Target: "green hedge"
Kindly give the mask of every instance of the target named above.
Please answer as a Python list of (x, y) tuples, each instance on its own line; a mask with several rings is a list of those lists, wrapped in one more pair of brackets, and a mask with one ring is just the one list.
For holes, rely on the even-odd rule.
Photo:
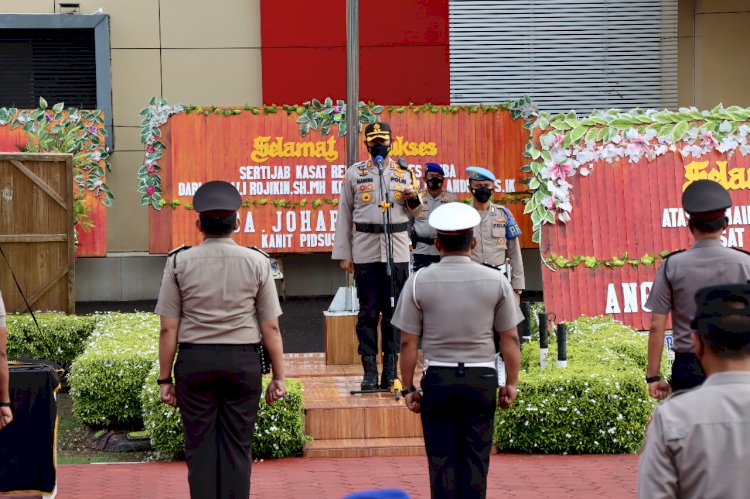
[[(261, 397), (252, 448), (254, 458), (278, 458), (301, 455), (303, 446), (308, 439), (304, 434), (302, 387), (299, 381), (288, 379), (286, 383), (287, 393), (283, 400), (269, 407)], [(158, 377), (159, 368), (157, 360), (153, 366), (141, 393), (145, 429), (150, 436), (153, 448), (162, 456), (170, 458), (184, 456), (184, 445), (183, 428), (178, 410), (160, 403), (158, 386), (152, 380)], [(264, 391), (271, 377), (265, 376), (262, 381)]]
[(74, 401), (73, 412), (78, 420), (93, 427), (122, 428), (140, 429), (142, 422), (142, 409), (139, 395), (153, 362), (158, 356), (159, 317), (151, 313), (122, 314), (113, 313), (99, 316), (97, 326), (86, 343), (85, 350), (73, 363), (69, 377), (70, 393)]
[(495, 441), (499, 449), (510, 451), (554, 453), (612, 453), (637, 452), (641, 446), (645, 426), (656, 402), (649, 398), (644, 380), (647, 352), (647, 334), (633, 330), (608, 317), (582, 317), (569, 325), (567, 343), (568, 367), (564, 369), (557, 368), (557, 339), (555, 334), (550, 334), (548, 364), (543, 370), (539, 365), (538, 324), (532, 320), (535, 341), (522, 347), (522, 365), (516, 403), (508, 410), (498, 410), (495, 421)]
[(62, 313), (35, 313), (39, 329), (30, 314), (13, 314), (6, 316), (8, 333), (7, 349), (9, 358), (15, 357), (50, 360), (67, 369), (72, 363), (76, 356), (82, 353), (84, 344), (95, 328), (98, 316), (86, 316), (66, 315)]

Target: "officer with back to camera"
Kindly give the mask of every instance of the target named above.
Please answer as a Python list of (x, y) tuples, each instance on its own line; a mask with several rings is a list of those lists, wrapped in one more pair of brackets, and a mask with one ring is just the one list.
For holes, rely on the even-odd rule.
[[(471, 261), (469, 254), (476, 243), (472, 230), (482, 220), (475, 209), (462, 203), (450, 203), (439, 207), (430, 215), (429, 222), (437, 231), (436, 245), (442, 260), (411, 275), (404, 286), (392, 323), (401, 329), (401, 371), (406, 389), (402, 391), (407, 407), (421, 416), (433, 498), (485, 498), (496, 405), (506, 409), (515, 401), (520, 361), (520, 346), (516, 326), (524, 319), (510, 284), (500, 271)], [(508, 376), (498, 398), (498, 377), (495, 361), (497, 339), (501, 346)], [(420, 337), (422, 342), (426, 372), (421, 381), (422, 395), (413, 383)]]
[[(184, 428), (190, 494), (192, 498), (249, 498), (252, 457), (251, 447), (262, 387), (258, 348), (262, 340), (269, 353), (272, 366), (272, 378), (264, 396), (270, 406), (285, 395), (282, 339), (278, 322), (281, 310), (268, 256), (258, 251), (237, 245), (231, 238), (238, 225), (237, 211), (241, 205), (241, 196), (233, 185), (222, 181), (212, 181), (202, 185), (194, 194), (193, 207), (199, 213), (196, 226), (203, 236), (203, 242), (196, 247), (172, 251), (166, 262), (156, 311), (162, 318), (159, 347), (160, 375), (158, 381), (162, 403), (179, 407)], [(177, 357), (172, 378), (173, 361), (177, 351)]]
[[(657, 399), (664, 399), (673, 391), (691, 388), (701, 384), (706, 377), (695, 353), (694, 347), (690, 338), (691, 330), (690, 323), (695, 314), (695, 294), (701, 287), (724, 284), (747, 283), (750, 278), (750, 255), (740, 250), (723, 247), (721, 239), (722, 233), (727, 227), (726, 210), (733, 204), (728, 191), (718, 183), (710, 180), (698, 180), (687, 186), (682, 197), (683, 210), (690, 216), (688, 227), (695, 242), (690, 249), (673, 253), (666, 257), (658, 270), (645, 306), (652, 311), (648, 347), (648, 364), (646, 376), (650, 395)], [(660, 368), (667, 318), (671, 311), (672, 317), (674, 361), (669, 383), (661, 379)]]

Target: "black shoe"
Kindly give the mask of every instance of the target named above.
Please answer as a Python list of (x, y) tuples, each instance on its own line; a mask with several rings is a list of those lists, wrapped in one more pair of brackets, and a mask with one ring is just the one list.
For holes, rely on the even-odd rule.
[(364, 373), (363, 379), (361, 385), (361, 390), (375, 390), (379, 387), (377, 385), (378, 371), (377, 364), (375, 355), (364, 355), (361, 356)]
[(383, 354), (383, 369), (381, 379), (380, 387), (384, 389), (390, 389), (393, 382), (397, 377), (397, 370), (398, 354), (394, 353), (392, 354)]

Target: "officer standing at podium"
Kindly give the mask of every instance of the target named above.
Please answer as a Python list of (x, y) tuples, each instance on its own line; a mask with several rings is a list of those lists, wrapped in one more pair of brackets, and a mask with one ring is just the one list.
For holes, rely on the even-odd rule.
[[(472, 262), (469, 255), (476, 242), (472, 231), (481, 221), (479, 212), (464, 203), (450, 203), (439, 207), (429, 216), (429, 224), (437, 230), (436, 245), (442, 260), (411, 275), (404, 286), (392, 323), (401, 330), (401, 371), (403, 379), (405, 403), (410, 410), (421, 413), (426, 453), (428, 459), (432, 498), (485, 498), (496, 405), (506, 409), (515, 400), (520, 362), (520, 345), (516, 326), (524, 319), (509, 282), (498, 270)], [(500, 343), (505, 361), (507, 377), (498, 399), (498, 377), (495, 361), (495, 339)], [(426, 371), (421, 380), (422, 395), (413, 383), (420, 336)]]
[[(281, 311), (268, 257), (258, 251), (237, 245), (231, 237), (239, 223), (237, 213), (242, 201), (238, 189), (225, 181), (212, 181), (202, 185), (194, 194), (193, 206), (199, 215), (195, 225), (203, 234), (203, 243), (193, 248), (183, 247), (171, 252), (166, 262), (156, 312), (162, 317), (159, 347), (160, 375), (158, 381), (162, 403), (179, 407), (184, 428), (190, 492), (192, 498), (246, 498), (250, 496), (251, 447), (262, 387), (258, 349), (262, 339), (272, 363), (272, 378), (264, 396), (269, 406), (283, 397), (285, 390), (282, 340), (278, 322)], [(172, 379), (172, 366), (179, 343), (179, 349)]]
[[(391, 127), (383, 122), (366, 125), (364, 130), (366, 147), (372, 159), (350, 165), (342, 182), (332, 260), (340, 260), (341, 268), (354, 274), (359, 302), (359, 311), (356, 329), (364, 373), (361, 390), (373, 390), (378, 388), (377, 355), (378, 351), (377, 330), (381, 314), (381, 343), (383, 355), (383, 369), (379, 387), (388, 389), (397, 375), (398, 331), (391, 327), (391, 282), (387, 272), (388, 252), (392, 250), (395, 289), (394, 304), (408, 275), (409, 257), (409, 238), (407, 232), (408, 215), (416, 216), (421, 211), (416, 177), (401, 157), (396, 161), (389, 156), (391, 145)], [(391, 249), (386, 247), (384, 216), (386, 209), (390, 217)], [(380, 187), (380, 171), (382, 167), (386, 193)], [(376, 164), (380, 157), (381, 165)]]

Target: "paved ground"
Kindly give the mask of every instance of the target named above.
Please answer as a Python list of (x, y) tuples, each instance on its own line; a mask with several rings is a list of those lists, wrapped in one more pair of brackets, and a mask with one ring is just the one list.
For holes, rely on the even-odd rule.
[[(325, 458), (297, 458), (259, 462), (253, 465), (252, 497), (265, 498), (340, 498), (353, 492), (376, 489), (400, 488), (414, 498), (429, 498), (429, 488), (426, 461), (424, 457)], [(487, 498), (617, 498), (635, 497), (635, 484), (638, 459), (637, 455), (591, 456), (554, 456), (492, 455)], [(98, 465), (65, 465), (59, 467), (57, 499), (98, 499), (104, 497), (122, 499), (182, 499), (188, 497), (185, 463), (102, 464)]]

